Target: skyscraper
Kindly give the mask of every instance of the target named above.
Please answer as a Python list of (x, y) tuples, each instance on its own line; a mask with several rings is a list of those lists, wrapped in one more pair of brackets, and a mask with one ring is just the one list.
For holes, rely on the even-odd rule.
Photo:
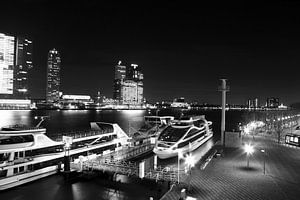
[(120, 103), (125, 104), (142, 104), (143, 102), (143, 74), (137, 64), (132, 64), (128, 67), (121, 65), (121, 61), (119, 61), (118, 65), (115, 66), (114, 90), (113, 97), (116, 100)]
[(4, 98), (13, 99), (15, 98), (20, 99), (29, 99), (29, 85), (28, 81), (29, 77), (29, 70), (33, 67), (32, 54), (32, 41), (27, 39), (23, 37), (16, 37), (0, 33), (0, 98)]
[(51, 50), (50, 50), (48, 54), (47, 73), (47, 78), (46, 97), (46, 101), (49, 102), (54, 102), (58, 100), (59, 100), (60, 84), (60, 76), (61, 60), (60, 56), (57, 50), (55, 48)]
[(121, 91), (122, 87), (122, 85), (126, 77), (126, 66), (122, 65), (121, 66), (122, 62), (120, 60), (117, 65), (116, 64), (114, 71), (115, 69), (114, 78), (114, 87), (113, 98), (118, 101), (122, 101)]
[(1, 98), (11, 98), (13, 94), (13, 76), (14, 64), (15, 46), (14, 41), (15, 43), (15, 38), (12, 36), (7, 35), (2, 33), (0, 33), (0, 92)]
[(29, 97), (29, 80), (28, 82), (29, 76), (28, 76), (30, 68), (33, 68), (32, 53), (32, 41), (22, 37), (18, 37), (16, 38), (15, 47), (15, 58), (14, 79), (14, 97), (17, 98), (28, 99)]
[(131, 64), (128, 69), (127, 71), (126, 78), (129, 80), (138, 81), (142, 81), (143, 79), (143, 74), (140, 69), (140, 67), (136, 64)]

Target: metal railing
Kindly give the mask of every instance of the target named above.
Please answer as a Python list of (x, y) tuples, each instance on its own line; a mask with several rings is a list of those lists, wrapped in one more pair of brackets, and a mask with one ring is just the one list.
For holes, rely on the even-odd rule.
[(100, 130), (84, 130), (82, 131), (75, 131), (69, 132), (59, 133), (48, 135), (49, 137), (58, 142), (62, 141), (62, 136), (68, 136), (73, 138), (74, 139), (82, 138), (91, 136), (107, 134), (108, 133), (112, 133), (112, 132)]

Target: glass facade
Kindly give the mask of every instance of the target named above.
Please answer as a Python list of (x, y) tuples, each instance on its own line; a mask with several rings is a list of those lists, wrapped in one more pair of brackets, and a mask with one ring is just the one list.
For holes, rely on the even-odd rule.
[(10, 99), (14, 98), (15, 99), (29, 99), (29, 91), (28, 74), (29, 70), (33, 67), (32, 56), (32, 41), (22, 37), (17, 37), (6, 35), (0, 32), (0, 98)]
[(126, 77), (126, 66), (122, 65), (120, 60), (118, 63), (119, 64), (115, 66), (115, 70), (114, 83), (114, 87), (113, 98), (118, 101), (122, 101), (121, 91), (122, 87), (122, 84)]
[(47, 80), (46, 97), (46, 101), (49, 102), (55, 102), (59, 100), (60, 84), (60, 76), (61, 60), (60, 56), (57, 50), (55, 49), (51, 49), (48, 54), (47, 73)]
[(30, 69), (33, 68), (32, 55), (32, 41), (25, 38), (19, 37), (16, 40), (16, 53), (15, 57), (16, 63), (14, 73), (14, 94), (15, 98), (28, 99), (29, 97), (29, 84), (28, 80), (29, 76), (28, 74)]
[(14, 45), (15, 39), (13, 36), (10, 36), (0, 33), (0, 95), (3, 97), (11, 97), (13, 94), (13, 79), (14, 61), (14, 57), (15, 49)]
[(121, 65), (121, 61), (119, 61), (118, 65), (115, 66), (114, 90), (113, 97), (113, 98), (122, 104), (142, 104), (143, 102), (143, 75), (140, 69), (137, 64), (132, 64), (128, 67)]
[(131, 80), (127, 80), (123, 82), (122, 81), (121, 93), (122, 99), (122, 103), (125, 104), (136, 104), (137, 102), (137, 83)]

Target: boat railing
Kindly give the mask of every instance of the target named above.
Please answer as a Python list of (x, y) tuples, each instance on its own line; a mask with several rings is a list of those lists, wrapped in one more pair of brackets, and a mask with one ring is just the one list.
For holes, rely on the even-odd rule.
[(104, 135), (102, 134), (112, 133), (112, 131), (104, 130), (81, 130), (83, 131), (79, 131), (63, 132), (49, 135), (49, 137), (53, 138), (55, 141), (60, 142), (62, 141), (62, 137), (64, 136), (68, 136), (73, 138), (74, 139), (82, 138), (87, 137), (98, 135)]
[(14, 125), (9, 125), (2, 128), (7, 129), (15, 129), (30, 130), (34, 130), (41, 129), (41, 127), (30, 127), (23, 124), (16, 124)]

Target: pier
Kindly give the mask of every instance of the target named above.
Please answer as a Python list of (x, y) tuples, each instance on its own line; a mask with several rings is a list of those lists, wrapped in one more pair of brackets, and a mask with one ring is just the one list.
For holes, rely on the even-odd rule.
[(84, 174), (87, 172), (96, 171), (111, 172), (124, 175), (131, 176), (137, 176), (141, 178), (154, 179), (152, 180), (161, 181), (159, 180), (169, 181), (173, 183), (177, 182), (179, 176), (184, 174), (184, 170), (179, 170), (178, 174), (178, 168), (157, 166), (157, 156), (154, 156), (154, 165), (149, 169), (145, 169), (145, 161), (143, 160), (136, 162), (130, 161), (137, 159), (143, 155), (150, 153), (153, 149), (155, 143), (152, 143), (150, 137), (144, 140), (145, 143), (135, 146), (121, 148), (117, 148), (113, 151), (108, 150), (99, 155), (93, 154), (86, 157), (80, 156), (77, 160), (70, 163), (71, 171), (76, 171)]
[[(152, 180), (157, 182), (162, 181), (166, 181), (172, 184), (186, 184), (188, 181), (188, 177), (190, 176), (191, 168), (188, 167), (186, 162), (179, 163), (175, 165), (170, 163), (158, 165), (157, 162), (157, 156), (151, 154), (154, 145), (149, 138), (143, 143), (135, 146), (131, 146), (122, 148), (116, 148), (115, 151), (106, 151), (99, 155), (93, 154), (85, 157), (81, 156), (76, 160), (70, 163), (71, 170), (76, 171), (83, 176), (87, 176), (94, 172), (94, 173), (101, 172), (107, 172), (111, 173), (137, 177), (144, 179)], [(201, 150), (201, 149), (195, 152), (195, 159), (201, 162), (201, 168), (206, 168), (202, 166), (207, 164), (208, 158), (211, 158), (211, 154), (216, 152), (213, 149), (213, 143), (209, 144), (204, 144), (208, 146)], [(151, 159), (154, 158), (150, 162), (148, 159), (150, 154)], [(145, 160), (144, 158), (148, 158)]]

